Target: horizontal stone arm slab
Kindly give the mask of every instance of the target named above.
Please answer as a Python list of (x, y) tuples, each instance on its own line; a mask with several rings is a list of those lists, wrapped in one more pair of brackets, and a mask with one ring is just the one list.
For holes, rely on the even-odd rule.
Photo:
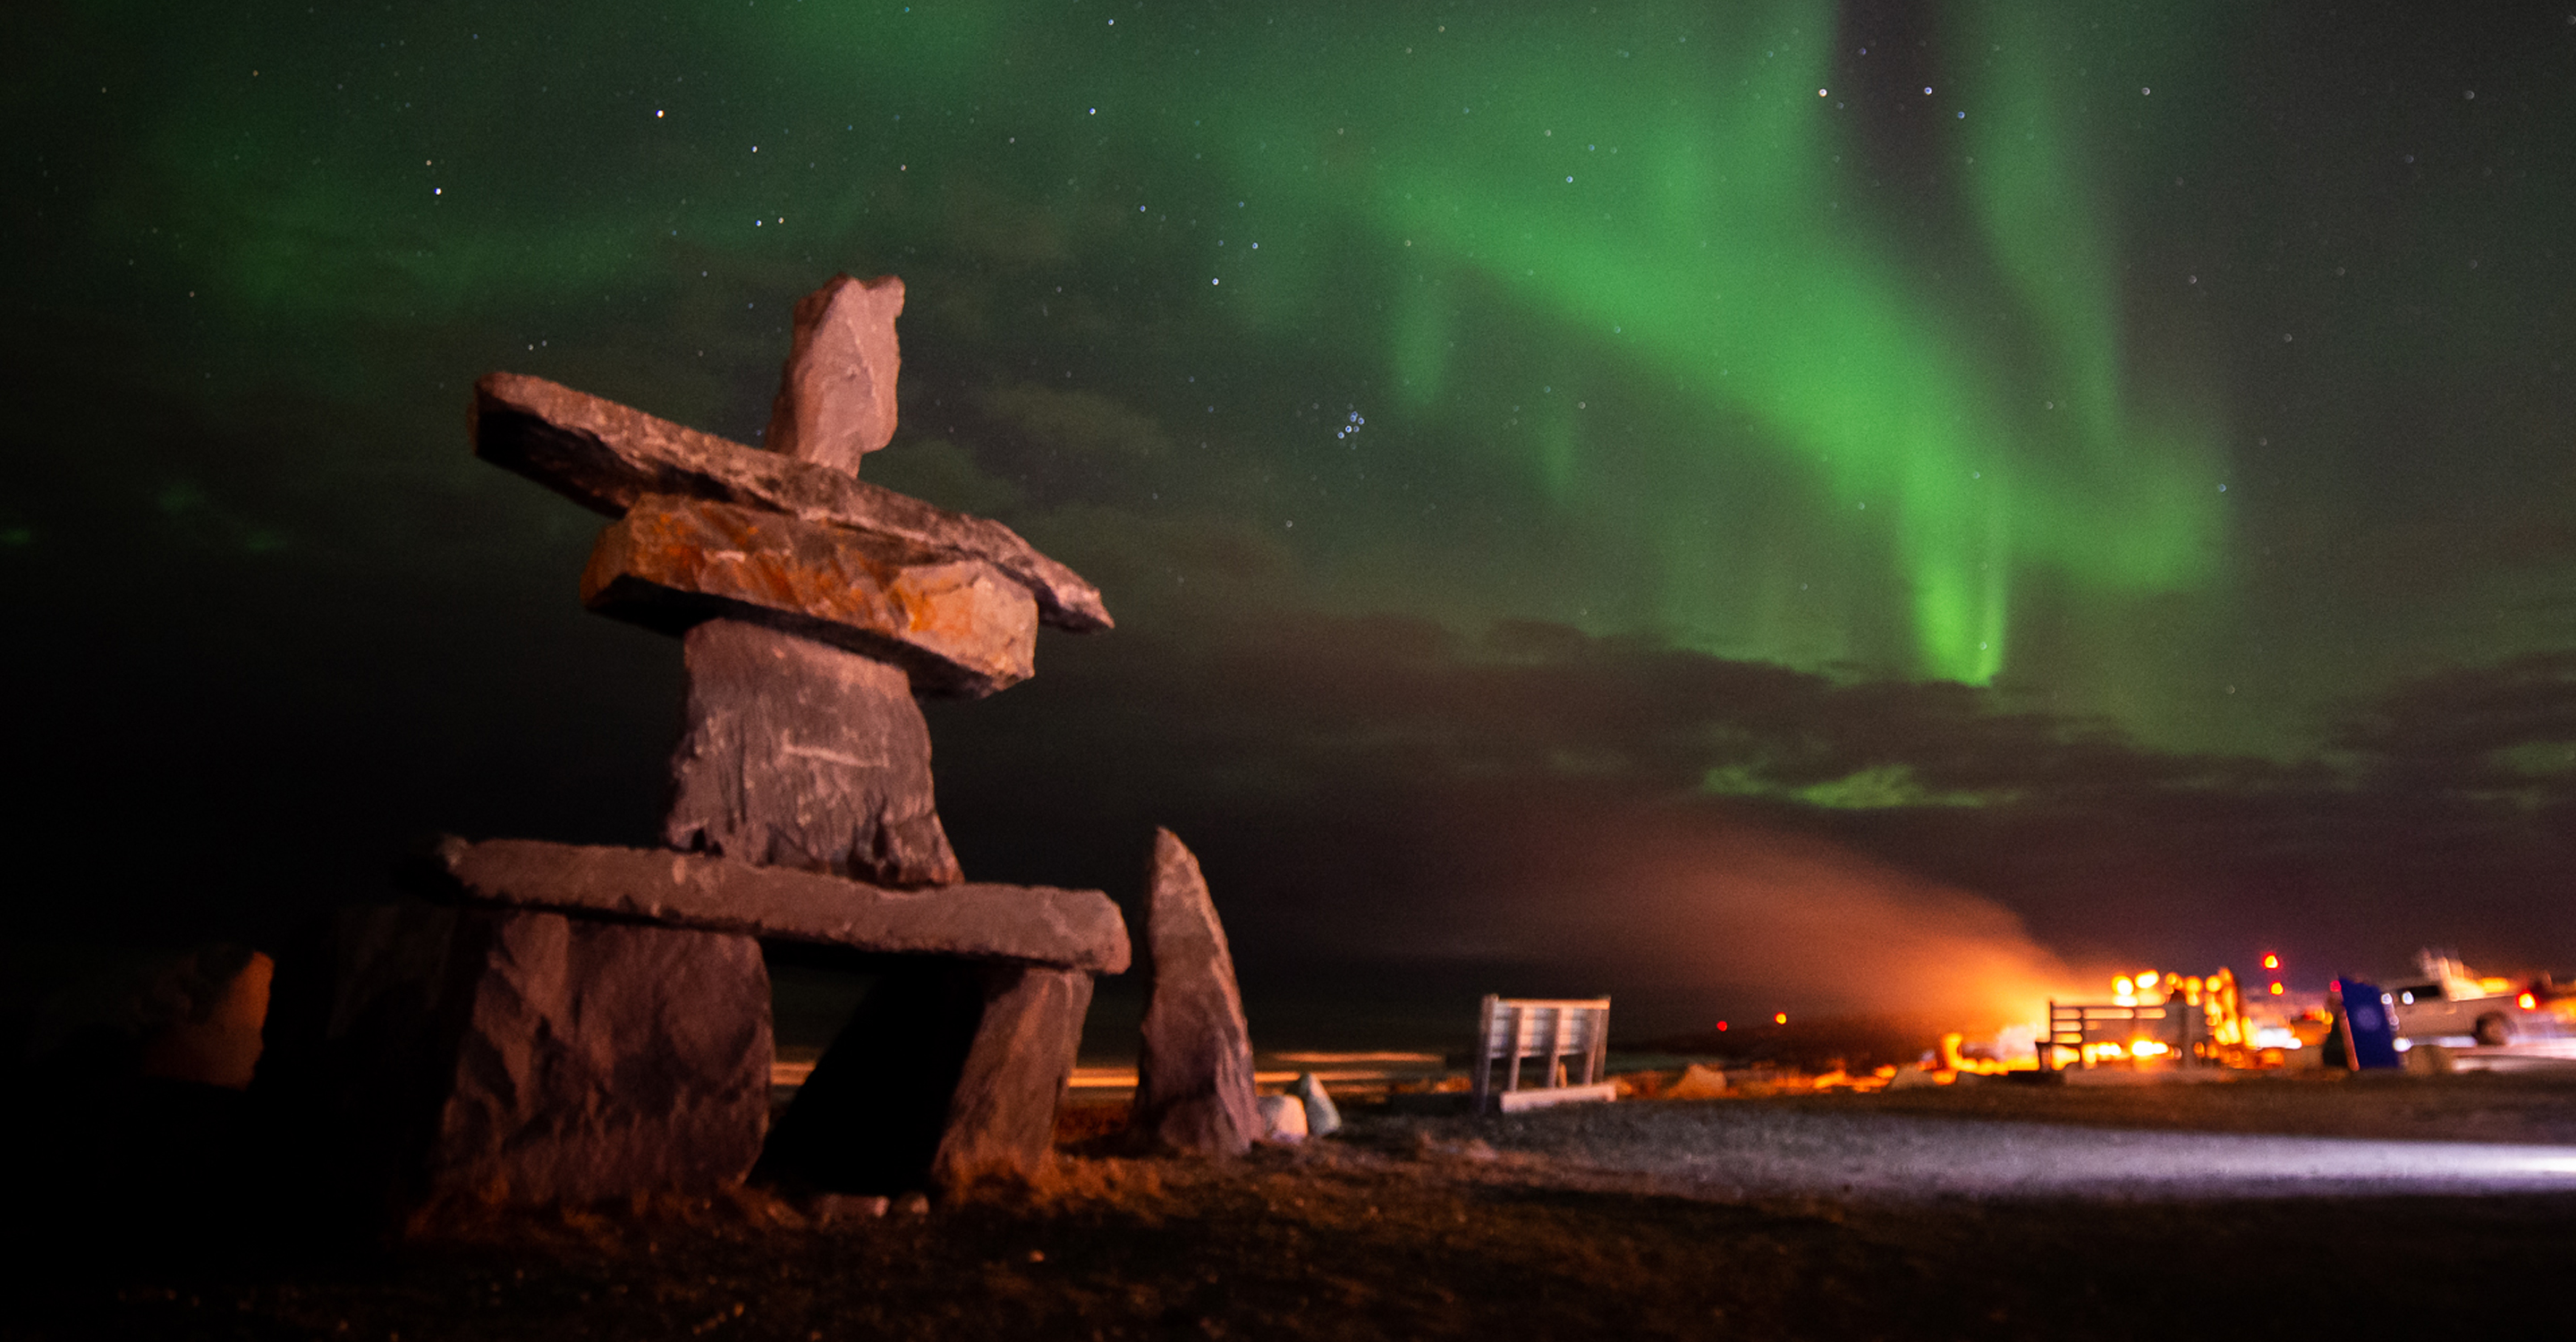
[(1079, 632), (1113, 627), (1097, 588), (996, 521), (948, 511), (826, 466), (746, 446), (536, 377), (496, 371), (477, 382), (472, 431), (477, 455), (537, 481), (594, 510), (615, 518), (648, 493), (677, 494), (767, 509), (804, 520), (877, 533), (949, 555), (987, 561), (1032, 592), (1047, 623)]
[(1125, 924), (1115, 905), (1100, 891), (974, 883), (899, 891), (824, 874), (760, 866), (703, 854), (506, 839), (475, 843), (449, 835), (434, 849), (434, 861), (466, 901), (477, 903), (629, 918), (671, 926), (893, 953), (931, 954), (1047, 965), (1102, 974), (1123, 973), (1131, 959)]
[(667, 495), (646, 495), (601, 534), (582, 580), (581, 599), (596, 611), (676, 634), (711, 617), (741, 618), (887, 660), (907, 671), (916, 692), (983, 697), (1032, 675), (1037, 608), (1028, 593), (985, 561), (935, 554), (880, 536), (825, 526), (757, 509)]

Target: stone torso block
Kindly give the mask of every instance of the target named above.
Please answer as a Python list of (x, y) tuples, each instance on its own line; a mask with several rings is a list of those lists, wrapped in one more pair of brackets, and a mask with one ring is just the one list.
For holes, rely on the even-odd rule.
[(831, 873), (896, 887), (955, 884), (964, 878), (935, 811), (929, 735), (905, 672), (891, 664), (759, 626), (721, 618), (696, 625), (683, 638), (687, 684), (684, 733), (672, 759), (673, 797), (664, 840), (677, 849), (717, 853), (751, 863)]

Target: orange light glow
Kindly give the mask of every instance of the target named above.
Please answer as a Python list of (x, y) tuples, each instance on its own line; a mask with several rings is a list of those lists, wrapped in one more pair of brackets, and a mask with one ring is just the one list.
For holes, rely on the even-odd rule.
[(1785, 1025), (1788, 1018), (1785, 1013), (1775, 1013), (1774, 1019), (1774, 1023)]
[(2139, 975), (2136, 982), (2139, 991), (2151, 991), (2157, 986), (2160, 980), (2160, 975), (2154, 971), (2149, 971)]
[(2518, 1006), (2526, 1011), (2536, 1009), (2536, 998), (2534, 994), (2529, 992), (2523, 992), (2517, 999)]
[(2115, 977), (2113, 985), (2115, 996), (2126, 997), (2134, 995), (2136, 988), (2136, 983), (2129, 977), (2124, 975)]
[(2268, 991), (2272, 995), (2284, 995), (2284, 986), (2281, 982), (2275, 981), (2270, 983)]
[(2279, 957), (2275, 954), (2266, 954), (2263, 959), (2263, 967), (2269, 970), (2279, 969)]

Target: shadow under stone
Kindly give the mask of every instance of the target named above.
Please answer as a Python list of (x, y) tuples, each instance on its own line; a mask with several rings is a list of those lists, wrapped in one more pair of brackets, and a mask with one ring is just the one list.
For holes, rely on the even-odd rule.
[(757, 1181), (823, 1192), (892, 1195), (926, 1186), (985, 1007), (984, 966), (962, 961), (924, 962), (916, 957), (849, 956), (848, 968), (875, 976), (865, 995), (772, 1129), (752, 1176)]

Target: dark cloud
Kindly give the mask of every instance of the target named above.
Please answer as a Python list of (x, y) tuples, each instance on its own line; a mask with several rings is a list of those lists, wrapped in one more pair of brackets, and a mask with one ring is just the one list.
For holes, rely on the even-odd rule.
[[(1090, 646), (1053, 639), (1038, 683), (938, 718), (953, 823), (971, 859), (990, 834), (1116, 834), (1168, 822), (1207, 847), (1253, 956), (1430, 953), (1615, 965), (1669, 998), (1679, 978), (1674, 955), (1641, 953), (1686, 930), (1766, 914), (1776, 955), (1811, 966), (1804, 978), (1707, 972), (1697, 985), (1716, 1000), (1751, 988), (1823, 1002), (1886, 974), (1834, 977), (1830, 964), (1876, 963), (1883, 944), (1950, 937), (2026, 966), (2046, 966), (2052, 946), (2078, 966), (2243, 964), (2278, 949), (2308, 976), (2406, 963), (2418, 944), (2463, 944), (2482, 962), (2544, 969), (2576, 917), (2552, 892), (2576, 874), (2567, 803), (2566, 716), (2576, 705), (2563, 660), (2545, 659), (2425, 678), (2370, 706), (2333, 756), (2293, 762), (2157, 753), (2094, 721), (2006, 710), (1997, 695), (1944, 684), (1856, 683), (1525, 623), (1464, 637), (1422, 620), (1310, 616), (1237, 621), (1176, 644), (1122, 631)], [(1790, 949), (1802, 880), (1825, 909), (1850, 901), (1920, 916), (1893, 934), (1855, 916), (1850, 936)], [(1753, 894), (1717, 913), (1689, 901), (1693, 883)], [(1041, 805), (1010, 778), (1079, 779)], [(991, 859), (1040, 867), (1046, 854), (995, 847)], [(1105, 881), (1129, 859), (1103, 852)]]

